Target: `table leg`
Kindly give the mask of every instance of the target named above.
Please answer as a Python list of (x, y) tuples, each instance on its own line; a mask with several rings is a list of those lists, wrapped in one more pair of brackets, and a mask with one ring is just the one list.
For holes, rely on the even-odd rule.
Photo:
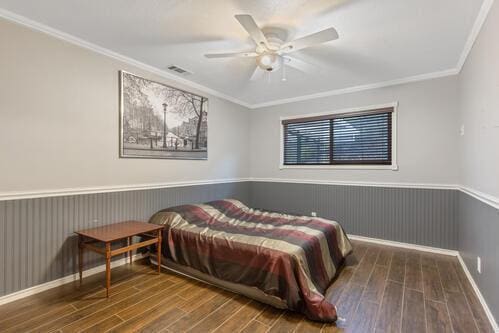
[[(132, 264), (132, 250), (130, 250), (129, 252), (128, 250), (128, 255), (130, 264)], [(132, 242), (132, 237), (128, 237), (127, 242), (127, 246), (130, 246)]]
[(157, 247), (157, 255), (158, 269), (158, 273), (162, 272), (161, 271), (161, 251), (162, 235), (162, 231), (161, 229), (157, 231), (158, 235), (157, 233), (158, 240)]
[(83, 237), (80, 235), (78, 235), (78, 252), (79, 250), (78, 257), (78, 261), (79, 277), (80, 287), (82, 283), (83, 259)]
[(111, 269), (110, 265), (111, 261), (111, 251), (110, 242), (106, 242), (106, 297), (109, 297), (109, 291), (111, 283)]

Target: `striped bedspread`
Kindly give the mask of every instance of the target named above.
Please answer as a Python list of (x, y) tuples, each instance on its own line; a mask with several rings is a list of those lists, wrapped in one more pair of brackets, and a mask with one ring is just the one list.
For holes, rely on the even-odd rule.
[(291, 310), (302, 312), (310, 319), (330, 322), (336, 320), (336, 308), (323, 297), (345, 257), (351, 252), (352, 246), (340, 225), (336, 222), (324, 219), (267, 212), (249, 208), (237, 200), (219, 200), (203, 204), (177, 206), (160, 211), (151, 218), (150, 223), (165, 224), (163, 242), (163, 255), (178, 264), (184, 265), (223, 280), (257, 288), (270, 296), (279, 298)]

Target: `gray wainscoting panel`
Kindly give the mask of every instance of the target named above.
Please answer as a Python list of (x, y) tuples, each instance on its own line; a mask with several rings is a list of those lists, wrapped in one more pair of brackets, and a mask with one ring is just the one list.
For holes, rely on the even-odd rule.
[[(249, 202), (249, 182), (236, 183), (212, 184), (149, 190), (118, 192), (4, 201), (0, 201), (0, 296), (8, 294), (62, 277), (74, 273), (77, 254), (77, 241), (73, 233), (75, 230), (98, 226), (125, 220), (134, 219), (147, 221), (152, 214), (163, 208), (182, 204), (203, 202), (223, 198), (236, 198), (244, 202)], [(104, 263), (101, 256), (86, 252), (85, 257), (85, 269)]]
[[(0, 201), (0, 295), (4, 295), (62, 277), (73, 273), (77, 254), (76, 239), (72, 233), (76, 230), (131, 219), (147, 220), (153, 213), (163, 208), (180, 204), (201, 202), (230, 197), (239, 199), (253, 207), (307, 215), (314, 211), (320, 216), (340, 222), (348, 233), (369, 237), (391, 240), (450, 249), (459, 249), (470, 268), (475, 267), (476, 256), (480, 255), (484, 263), (484, 273), (474, 278), (490, 299), (489, 303), (499, 317), (499, 296), (495, 288), (495, 281), (499, 280), (498, 249), (496, 241), (499, 225), (497, 210), (458, 191), (448, 190), (307, 184), (272, 182), (243, 182), (135, 191), (4, 201)], [(90, 268), (103, 263), (101, 256), (87, 252), (85, 256), (85, 267)]]
[[(478, 286), (496, 320), (499, 319), (499, 243), (498, 239), (499, 235), (499, 209), (493, 207), (465, 193), (460, 191), (457, 211), (459, 231), (458, 234), (458, 249), (470, 272)], [(477, 256), (480, 256), (482, 261), (482, 274), (478, 274), (477, 269)]]
[(455, 209), (457, 201), (457, 191), (453, 190), (379, 187), (308, 184), (272, 182), (252, 182), (250, 186), (251, 206), (266, 209), (308, 215), (314, 210), (320, 216), (340, 222), (347, 233), (363, 236), (449, 249), (457, 249), (457, 226), (455, 222)]

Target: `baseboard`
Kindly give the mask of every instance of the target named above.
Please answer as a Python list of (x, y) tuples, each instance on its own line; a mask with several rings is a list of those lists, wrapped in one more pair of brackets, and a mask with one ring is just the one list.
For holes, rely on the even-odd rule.
[(367, 237), (354, 235), (349, 234), (348, 237), (353, 240), (363, 241), (383, 245), (396, 247), (428, 252), (458, 257), (457, 258), (464, 271), (466, 276), (475, 292), (493, 328), (494, 332), (499, 333), (499, 327), (494, 317), (483, 296), (469, 271), (463, 259), (458, 251), (432, 247), (400, 242)]
[[(79, 280), (79, 274), (75, 273), (58, 279), (41, 284), (25, 289), (0, 297), (0, 305), (12, 302), (47, 290), (53, 288), (72, 282)], [(84, 271), (83, 274), (84, 277), (96, 274), (106, 270), (105, 264)], [(117, 267), (125, 264), (128, 262), (127, 258), (122, 258), (111, 263), (111, 268)], [(132, 257), (132, 261), (140, 260), (148, 256), (143, 254), (136, 254)]]
[(475, 292), (493, 328), (494, 332), (499, 332), (499, 326), (496, 321), (482, 294), (479, 289), (477, 284), (476, 284), (463, 259), (460, 254), (459, 252), (457, 256), (457, 257), (470, 283)]
[[(486, 314), (495, 332), (499, 332), (499, 327), (492, 313), (478, 287), (470, 273), (464, 261), (458, 251), (406, 243), (348, 234), (348, 237), (353, 240), (358, 240), (383, 245), (409, 249), (452, 256), (456, 256), (460, 263)], [(60, 286), (64, 284), (76, 281), (79, 277), (78, 272), (52, 281), (22, 290), (0, 297), (0, 305), (4, 304), (39, 293), (52, 288)], [(83, 276), (89, 276), (100, 272), (105, 271), (105, 265), (102, 265), (83, 271)], [(112, 262), (111, 267), (117, 267), (127, 263), (127, 258), (123, 258)], [(143, 254), (137, 254), (132, 257), (133, 262), (148, 256)]]
[[(52, 288), (60, 286), (67, 283), (73, 282), (79, 279), (78, 272), (55, 280), (25, 289), (0, 297), (0, 305), (4, 304), (45, 291)], [(349, 238), (353, 240), (357, 240), (379, 244), (389, 246), (404, 248), (453, 256), (458, 256), (458, 252), (456, 251), (419, 245), (386, 240), (354, 235), (348, 235)], [(83, 276), (89, 276), (104, 271), (105, 271), (105, 265), (101, 265), (84, 271)], [(127, 262), (126, 257), (112, 262), (111, 267), (117, 267), (123, 265)], [(137, 254), (133, 256), (133, 261), (141, 259), (148, 255)], [(465, 271), (476, 291), (476, 285), (469, 274), (466, 268)], [(479, 293), (481, 302), (483, 298)], [(489, 315), (490, 311), (487, 306), (488, 314)]]
[(354, 235), (349, 234), (348, 237), (353, 240), (363, 241), (383, 245), (396, 247), (409, 249), (440, 254), (452, 256), (458, 256), (458, 251), (439, 248), (420, 245), (400, 242), (367, 237)]

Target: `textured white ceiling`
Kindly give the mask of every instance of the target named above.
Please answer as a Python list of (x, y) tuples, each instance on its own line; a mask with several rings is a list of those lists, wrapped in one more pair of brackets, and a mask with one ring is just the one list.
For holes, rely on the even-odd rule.
[[(185, 78), (250, 104), (258, 104), (283, 99), (399, 79), (452, 69), (456, 67), (483, 1), (478, 0), (238, 0), (45, 0), (0, 0), (0, 7), (7, 10), (161, 69), (174, 64), (194, 73)], [(251, 14), (261, 27), (276, 26), (287, 29), (290, 39), (300, 37), (332, 26), (337, 29), (341, 39), (323, 45), (296, 52), (294, 56), (316, 65), (316, 72), (313, 76), (288, 68), (288, 81), (282, 82), (279, 73), (272, 75), (270, 80), (248, 81), (255, 66), (253, 59), (205, 59), (203, 53), (252, 50), (255, 46), (246, 33), (234, 18), (234, 14)]]

